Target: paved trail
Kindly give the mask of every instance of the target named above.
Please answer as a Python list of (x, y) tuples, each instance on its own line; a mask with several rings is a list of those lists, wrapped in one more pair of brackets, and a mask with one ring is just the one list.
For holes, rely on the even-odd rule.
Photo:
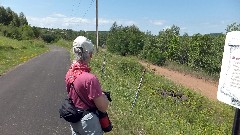
[(69, 58), (70, 58), (69, 53), (65, 49), (58, 47), (51, 46), (51, 51), (34, 58), (10, 71), (6, 74), (0, 77), (0, 106), (1, 110), (0, 121), (0, 135), (64, 135), (71, 134), (69, 124), (59, 117), (58, 109), (60, 105), (62, 100), (66, 97), (64, 81), (64, 77), (68, 67), (70, 63)]

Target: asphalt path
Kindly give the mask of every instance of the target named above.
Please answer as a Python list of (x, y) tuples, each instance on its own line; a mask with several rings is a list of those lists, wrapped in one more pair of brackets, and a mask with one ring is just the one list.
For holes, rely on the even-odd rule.
[(67, 135), (71, 134), (70, 129), (70, 125), (62, 119), (59, 118), (59, 114), (58, 110), (63, 100), (66, 96), (65, 85), (64, 80), (65, 74), (70, 63), (70, 58), (69, 54), (67, 50), (63, 48), (54, 46), (50, 46), (50, 51), (34, 58), (16, 67), (10, 71), (0, 77), (0, 135)]

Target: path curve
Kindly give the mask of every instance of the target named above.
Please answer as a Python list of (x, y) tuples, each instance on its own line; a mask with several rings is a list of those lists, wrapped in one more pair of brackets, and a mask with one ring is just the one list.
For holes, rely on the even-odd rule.
[(156, 74), (165, 76), (167, 78), (178, 84), (180, 84), (184, 86), (192, 89), (204, 96), (208, 97), (208, 98), (213, 100), (217, 100), (217, 90), (218, 84), (194, 77), (193, 76), (182, 73), (180, 73), (176, 71), (169, 70), (169, 69), (157, 66), (143, 61), (140, 61), (140, 65), (141, 64), (146, 67), (149, 66), (150, 69), (155, 71)]

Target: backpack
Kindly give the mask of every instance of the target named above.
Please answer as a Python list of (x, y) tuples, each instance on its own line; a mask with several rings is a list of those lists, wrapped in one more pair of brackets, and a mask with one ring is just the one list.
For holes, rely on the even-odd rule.
[(83, 116), (84, 110), (79, 110), (81, 109), (76, 108), (71, 98), (66, 98), (63, 102), (59, 110), (60, 118), (64, 118), (66, 121), (74, 123), (78, 122)]

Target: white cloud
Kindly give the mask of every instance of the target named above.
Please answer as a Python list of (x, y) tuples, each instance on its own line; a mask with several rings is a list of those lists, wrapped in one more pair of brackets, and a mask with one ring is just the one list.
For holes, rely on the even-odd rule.
[(162, 29), (167, 30), (165, 29), (170, 29), (172, 27), (170, 26), (166, 26)]
[(150, 20), (149, 22), (152, 24), (159, 26), (161, 26), (166, 22), (163, 20)]
[(51, 16), (55, 17), (67, 17), (65, 15), (58, 13), (56, 13)]
[[(57, 28), (64, 29), (83, 30), (95, 30), (96, 26), (96, 18), (89, 19), (78, 17), (68, 17), (65, 15), (56, 13), (45, 17), (35, 17), (27, 16), (27, 19), (30, 25), (33, 26), (41, 27), (46, 28)], [(99, 29), (102, 30), (109, 30), (112, 25), (112, 24), (116, 21), (112, 19), (100, 18), (98, 20)], [(130, 25), (137, 24), (136, 22), (129, 20), (122, 20), (118, 19), (120, 20), (116, 20), (117, 24), (120, 25)]]
[[(27, 19), (30, 25), (35, 26), (49, 28), (55, 28), (68, 29), (72, 29), (76, 30), (83, 29), (88, 25), (88, 27), (92, 25), (93, 27), (91, 28), (95, 28), (96, 20), (94, 19), (86, 19), (78, 17), (67, 17), (63, 15), (57, 14), (59, 15), (54, 14), (56, 15), (45, 17), (32, 17), (28, 16)], [(111, 22), (105, 19), (102, 19), (99, 21), (99, 25), (105, 24), (109, 24), (107, 23)], [(82, 28), (79, 28), (80, 27)]]
[(91, 20), (87, 19), (79, 18), (75, 17), (71, 17), (71, 18), (66, 17), (61, 20), (60, 18), (58, 21), (65, 23), (77, 24), (80, 23), (89, 24), (93, 23)]
[(114, 22), (114, 20), (109, 19), (99, 18), (98, 20), (99, 24), (113, 24)]

